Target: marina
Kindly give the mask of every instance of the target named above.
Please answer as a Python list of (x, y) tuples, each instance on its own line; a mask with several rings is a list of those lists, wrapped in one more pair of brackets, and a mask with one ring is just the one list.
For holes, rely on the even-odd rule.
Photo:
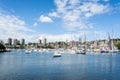
[(0, 80), (120, 80), (120, 0), (0, 0)]

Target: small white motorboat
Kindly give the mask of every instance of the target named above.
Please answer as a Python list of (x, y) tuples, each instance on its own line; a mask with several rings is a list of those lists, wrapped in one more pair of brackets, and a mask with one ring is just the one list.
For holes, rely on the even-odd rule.
[(25, 53), (28, 54), (32, 52), (32, 50), (26, 50)]
[(85, 50), (76, 50), (76, 54), (86, 54)]
[(61, 57), (61, 53), (60, 55), (59, 51), (55, 51), (53, 55), (53, 57)]

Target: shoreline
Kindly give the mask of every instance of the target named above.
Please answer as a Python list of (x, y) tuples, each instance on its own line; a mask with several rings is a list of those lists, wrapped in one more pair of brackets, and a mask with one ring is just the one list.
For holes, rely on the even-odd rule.
[(7, 52), (11, 52), (11, 50), (0, 50), (0, 53)]

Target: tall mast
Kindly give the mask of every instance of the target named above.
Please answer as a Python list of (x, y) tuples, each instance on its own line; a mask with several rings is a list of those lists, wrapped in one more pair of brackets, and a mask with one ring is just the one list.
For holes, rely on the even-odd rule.
[(86, 36), (84, 31), (84, 43), (86, 43)]
[(111, 40), (111, 38), (109, 32), (108, 33), (108, 41), (109, 49), (112, 49)]
[(112, 49), (114, 52), (114, 48), (113, 37), (113, 26), (112, 28), (112, 38), (111, 43)]

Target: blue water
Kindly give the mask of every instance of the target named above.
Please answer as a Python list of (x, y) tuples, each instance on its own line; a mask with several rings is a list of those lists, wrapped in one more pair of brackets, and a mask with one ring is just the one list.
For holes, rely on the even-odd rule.
[(120, 80), (120, 53), (108, 54), (88, 54), (84, 55), (80, 54), (62, 54), (62, 57), (57, 58), (53, 58), (53, 53), (48, 53), (42, 54), (38, 52), (34, 52), (30, 54), (25, 54), (25, 51), (11, 51), (13, 52), (0, 53), (0, 80)]

